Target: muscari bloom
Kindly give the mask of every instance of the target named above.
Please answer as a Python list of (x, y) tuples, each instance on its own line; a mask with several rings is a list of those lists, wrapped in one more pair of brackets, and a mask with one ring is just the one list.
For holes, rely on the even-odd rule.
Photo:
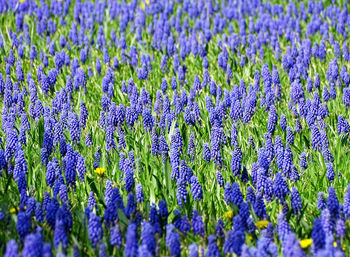
[(284, 177), (279, 173), (276, 173), (276, 175), (273, 187), (273, 191), (275, 196), (282, 202), (286, 199), (285, 198), (289, 193), (289, 189)]
[(210, 235), (208, 238), (208, 250), (206, 254), (208, 254), (205, 256), (210, 257), (217, 257), (221, 256), (219, 249), (216, 242), (216, 237), (214, 235)]
[(278, 216), (278, 220), (277, 231), (279, 237), (282, 241), (286, 239), (288, 235), (291, 231), (291, 229), (288, 223), (283, 214), (279, 214)]
[(63, 221), (57, 219), (56, 221), (54, 235), (54, 245), (56, 249), (57, 249), (60, 244), (65, 248), (68, 246), (68, 239), (67, 234), (65, 229), (65, 225)]
[(136, 188), (136, 196), (137, 202), (143, 202), (144, 200), (143, 189), (141, 184), (137, 184), (135, 188)]
[(40, 232), (38, 232), (31, 234), (27, 235), (24, 241), (24, 246), (22, 251), (22, 255), (23, 257), (36, 256), (41, 256), (43, 248), (43, 240), (42, 236)]
[(154, 235), (154, 230), (153, 226), (149, 223), (145, 221), (143, 224), (143, 225), (141, 233), (141, 246), (144, 245), (145, 245), (148, 251), (153, 254), (155, 253), (156, 243), (156, 241)]
[(110, 244), (116, 247), (117, 248), (119, 248), (121, 246), (123, 238), (119, 227), (117, 224), (116, 226), (112, 227), (111, 230), (110, 240)]
[(302, 205), (301, 198), (297, 189), (298, 188), (293, 187), (292, 189), (291, 198), (291, 206), (295, 215), (300, 213), (301, 211)]
[(81, 128), (78, 119), (77, 114), (73, 113), (71, 113), (70, 112), (69, 117), (70, 134), (72, 142), (77, 143), (80, 141), (81, 132)]
[(316, 252), (321, 249), (324, 248), (325, 244), (325, 233), (323, 229), (322, 222), (320, 218), (315, 218), (314, 221), (312, 232), (311, 234), (315, 251)]
[(240, 176), (241, 172), (241, 157), (237, 150), (235, 150), (232, 152), (231, 167), (231, 171), (233, 174), (233, 176)]
[(4, 254), (4, 257), (17, 257), (19, 256), (18, 251), (18, 246), (15, 240), (13, 239), (11, 239), (11, 240), (7, 242), (6, 246), (6, 250)]
[(343, 210), (346, 217), (347, 218), (349, 218), (350, 216), (350, 184), (348, 184), (347, 190), (344, 194), (344, 202), (343, 207), (344, 205), (344, 210)]
[(198, 211), (194, 210), (192, 216), (192, 226), (193, 234), (195, 235), (199, 235), (203, 237), (205, 233), (205, 225), (203, 221), (201, 216), (199, 215)]
[(129, 223), (126, 234), (126, 241), (125, 243), (124, 254), (126, 257), (130, 257), (135, 256), (138, 248), (137, 235), (137, 227), (135, 223)]
[(96, 247), (97, 243), (102, 239), (103, 235), (103, 231), (100, 217), (95, 214), (93, 212), (91, 213), (90, 214), (88, 230), (88, 233), (90, 241), (93, 247)]
[(17, 231), (19, 235), (22, 239), (30, 232), (31, 224), (31, 217), (26, 212), (20, 211), (17, 216)]
[(327, 205), (328, 209), (333, 217), (337, 217), (337, 216), (339, 212), (339, 201), (336, 194), (334, 187), (330, 186), (328, 190), (328, 194)]
[(327, 167), (326, 175), (329, 181), (332, 182), (333, 182), (335, 176), (333, 167), (333, 163), (331, 162), (327, 163), (326, 164), (326, 169)]

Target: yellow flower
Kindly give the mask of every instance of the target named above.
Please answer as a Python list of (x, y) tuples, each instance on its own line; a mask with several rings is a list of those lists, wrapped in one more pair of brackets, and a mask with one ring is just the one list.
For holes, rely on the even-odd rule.
[(23, 3), (25, 2), (25, 0), (21, 0), (18, 2)]
[[(16, 213), (15, 212), (20, 210), (20, 207), (14, 207), (9, 210), (11, 214), (12, 213)], [(28, 207), (24, 206), (24, 210), (28, 209), (26, 208)]]
[(229, 211), (225, 213), (224, 216), (225, 218), (232, 219), (233, 215), (233, 211)]
[(94, 171), (95, 173), (99, 175), (103, 175), (105, 173), (106, 169), (107, 168), (96, 168)]
[(247, 238), (246, 236), (246, 244), (247, 244), (253, 240), (253, 237), (252, 236), (248, 236)]
[(269, 223), (269, 222), (265, 220), (261, 220), (257, 222), (256, 221), (255, 226), (261, 229), (264, 228), (266, 228)]
[(149, 0), (145, 0), (145, 1), (141, 3), (141, 7), (144, 11), (147, 4), (148, 7), (149, 3)]
[[(334, 241), (333, 244), (334, 247), (336, 248), (338, 245), (336, 241)], [(344, 252), (346, 248), (345, 249), (345, 245), (344, 245), (341, 247)]]
[(311, 239), (302, 239), (304, 240), (300, 240), (300, 244), (301, 248), (305, 249), (306, 248), (310, 246), (312, 244), (313, 240)]
[(15, 213), (15, 212), (20, 210), (20, 208), (18, 207), (14, 207), (10, 209), (10, 213)]

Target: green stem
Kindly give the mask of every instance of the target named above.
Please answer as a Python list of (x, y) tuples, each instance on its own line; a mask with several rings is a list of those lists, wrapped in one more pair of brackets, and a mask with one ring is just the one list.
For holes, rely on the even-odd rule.
[(7, 182), (5, 188), (5, 189), (2, 195), (5, 195), (8, 189), (11, 179), (8, 173), (6, 171)]

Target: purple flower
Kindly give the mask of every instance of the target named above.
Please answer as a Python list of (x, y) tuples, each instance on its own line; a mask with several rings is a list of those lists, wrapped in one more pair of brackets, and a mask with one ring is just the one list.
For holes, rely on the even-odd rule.
[(264, 63), (262, 67), (261, 73), (264, 85), (268, 88), (269, 87), (272, 85), (272, 77), (267, 63)]
[(344, 199), (343, 210), (346, 218), (349, 218), (350, 216), (350, 184), (348, 184), (347, 190), (344, 194)]
[(56, 249), (57, 249), (60, 244), (61, 244), (63, 248), (66, 248), (68, 245), (68, 239), (67, 234), (65, 230), (65, 225), (63, 221), (57, 219), (55, 224), (54, 239), (54, 245)]
[(327, 79), (331, 84), (331, 82), (335, 82), (337, 79), (339, 75), (338, 66), (337, 60), (334, 58), (329, 64), (329, 69), (327, 71)]
[(276, 198), (277, 197), (282, 203), (285, 199), (285, 198), (289, 193), (289, 189), (287, 184), (285, 180), (281, 174), (280, 173), (276, 173), (276, 175), (273, 187), (273, 192)]
[(294, 143), (294, 136), (293, 131), (291, 127), (287, 127), (287, 131), (286, 140), (288, 144), (293, 145)]
[(35, 216), (37, 221), (41, 223), (45, 220), (44, 219), (43, 210), (42, 210), (40, 202), (37, 202), (35, 208)]
[(276, 123), (277, 125), (278, 116), (276, 110), (274, 106), (272, 106), (270, 110), (269, 116), (268, 119), (268, 123), (267, 125), (268, 131), (270, 134), (274, 134), (273, 133), (275, 129)]
[(203, 192), (202, 187), (199, 183), (197, 177), (193, 176), (192, 176), (190, 181), (191, 185), (191, 192), (193, 197), (195, 201), (199, 201), (202, 200), (203, 196)]
[(95, 248), (98, 242), (102, 239), (103, 235), (103, 231), (101, 223), (101, 219), (95, 213), (91, 212), (90, 215), (89, 219), (88, 234), (88, 235), (93, 248), (94, 247)]
[(31, 61), (34, 61), (35, 60), (37, 56), (37, 52), (36, 47), (35, 45), (32, 45), (30, 49), (29, 57)]
[(189, 245), (188, 249), (189, 253), (189, 257), (199, 257), (198, 252), (198, 247), (196, 243), (193, 243)]
[(129, 169), (125, 171), (125, 188), (127, 192), (131, 192), (133, 188), (134, 184), (134, 174), (132, 170), (133, 169)]
[(217, 182), (220, 187), (223, 187), (224, 185), (224, 178), (223, 178), (221, 173), (218, 171), (216, 173)]
[(22, 256), (26, 256), (24, 257), (31, 256), (41, 256), (43, 248), (43, 238), (40, 232), (35, 233), (31, 234), (30, 234), (26, 236), (24, 243), (24, 246), (22, 252)]
[[(243, 197), (238, 183), (233, 183), (232, 186), (232, 196), (231, 201), (236, 205), (239, 207), (243, 201)], [(226, 185), (225, 188), (226, 190)]]
[(129, 223), (126, 234), (126, 238), (124, 252), (124, 256), (128, 257), (132, 257), (137, 255), (136, 254), (138, 248), (137, 231), (137, 227), (135, 223)]
[(234, 150), (232, 153), (231, 166), (231, 171), (235, 177), (239, 177), (241, 173), (241, 157), (237, 151), (238, 150)]
[(311, 135), (311, 139), (312, 147), (314, 151), (321, 149), (321, 135), (319, 130), (317, 126), (313, 126)]
[(91, 191), (88, 198), (88, 206), (90, 210), (93, 210), (94, 207), (97, 207), (97, 203), (95, 197), (95, 195), (93, 191)]
[(154, 125), (154, 118), (151, 113), (151, 110), (147, 108), (143, 108), (142, 114), (143, 118), (143, 126), (146, 131), (151, 132)]
[(335, 174), (334, 175), (333, 163), (329, 162), (330, 163), (326, 163), (326, 169), (327, 167), (326, 175), (329, 181), (332, 182), (333, 182)]
[(31, 227), (31, 219), (30, 215), (23, 211), (20, 211), (17, 216), (17, 231), (22, 240), (23, 239), (24, 239), (27, 234), (29, 234)]
[(248, 186), (247, 190), (247, 194), (246, 199), (249, 204), (249, 202), (253, 205), (255, 203), (256, 197), (254, 191), (254, 189), (250, 186)]
[(350, 88), (344, 88), (343, 91), (343, 95), (342, 99), (344, 104), (346, 108), (349, 108), (350, 104)]
[(306, 255), (302, 249), (300, 245), (300, 243), (297, 239), (295, 234), (293, 232), (289, 232), (291, 233), (286, 234), (285, 238), (282, 243), (283, 250), (282, 252), (284, 256), (293, 256), (306, 257)]
[(105, 243), (101, 243), (99, 246), (99, 257), (106, 257), (108, 256), (107, 252), (107, 248)]
[(17, 257), (19, 256), (18, 251), (18, 246), (15, 240), (13, 239), (11, 239), (11, 240), (7, 242), (6, 246), (6, 250), (4, 254), (4, 257)]
[(325, 237), (326, 237), (325, 233), (323, 229), (322, 222), (320, 218), (315, 218), (314, 221), (314, 223), (311, 235), (313, 240), (313, 244), (315, 248), (315, 252), (316, 252), (321, 249), (324, 248), (325, 244)]
[(253, 204), (255, 214), (259, 217), (262, 218), (266, 215), (266, 209), (263, 197), (262, 196), (259, 192), (256, 196), (256, 198)]
[(67, 203), (69, 201), (67, 193), (67, 188), (65, 184), (61, 184), (60, 187), (59, 192), (61, 201), (65, 203)]
[(137, 202), (143, 202), (144, 200), (144, 198), (142, 186), (141, 184), (137, 184), (136, 187), (136, 196)]
[(12, 157), (15, 152), (16, 147), (18, 143), (18, 140), (16, 131), (13, 129), (8, 129), (7, 132), (6, 141), (5, 156), (7, 161), (9, 161)]
[[(327, 102), (328, 102), (330, 98), (330, 94), (327, 87), (325, 85), (323, 91), (322, 96), (324, 101)], [(343, 94), (343, 100), (344, 98), (344, 92), (345, 88), (344, 87)], [(344, 103), (345, 105), (345, 102)]]
[(182, 181), (178, 181), (177, 185), (177, 189), (176, 196), (178, 205), (181, 207), (183, 206), (182, 204), (183, 202), (186, 203), (187, 197), (187, 191), (185, 183)]
[(159, 150), (159, 138), (155, 128), (153, 128), (152, 131), (152, 155), (156, 156), (157, 154), (158, 156)]
[(210, 257), (220, 257), (221, 255), (218, 247), (216, 241), (216, 237), (214, 235), (210, 235), (208, 238), (208, 248), (207, 255), (205, 256)]
[(223, 247), (225, 255), (226, 254), (230, 253), (230, 254), (234, 253), (238, 256), (240, 256), (241, 255), (242, 247), (245, 241), (245, 235), (243, 230), (237, 228), (232, 231), (228, 231), (226, 235), (225, 241)]
[(85, 160), (84, 157), (83, 157), (79, 155), (77, 159), (76, 168), (78, 172), (79, 180), (83, 182), (84, 182), (84, 178), (86, 170)]
[(81, 128), (85, 128), (87, 119), (89, 114), (84, 102), (81, 102), (80, 105), (80, 115), (79, 120), (80, 126)]
[(161, 200), (158, 205), (159, 207), (159, 215), (163, 218), (167, 219), (168, 215), (169, 215), (166, 201), (165, 200)]
[(274, 147), (271, 136), (269, 133), (265, 133), (264, 135), (265, 139), (265, 153), (267, 157), (269, 163), (271, 163), (273, 160), (275, 154), (274, 151)]
[(290, 225), (288, 223), (283, 214), (279, 214), (278, 216), (278, 220), (277, 231), (279, 238), (283, 241), (285, 240), (291, 231)]
[(258, 161), (260, 167), (266, 171), (269, 169), (269, 165), (270, 163), (268, 159), (268, 156), (265, 149), (264, 148), (260, 148), (259, 150)]
[(166, 246), (169, 248), (170, 248), (170, 252), (171, 256), (173, 256), (177, 257), (181, 256), (181, 251), (180, 236), (177, 232), (173, 231), (173, 226), (174, 225), (171, 224), (167, 225)]
[(292, 189), (291, 198), (291, 206), (295, 215), (300, 213), (301, 211), (302, 205), (301, 198), (297, 189), (298, 188), (293, 187)]
[(280, 118), (280, 126), (283, 132), (287, 127), (287, 122), (286, 117), (283, 113)]
[(203, 222), (202, 218), (199, 214), (198, 211), (194, 210), (192, 216), (192, 226), (193, 234), (195, 235), (199, 235), (203, 237), (205, 234), (205, 224)]
[[(149, 223), (145, 221), (144, 220), (141, 234), (141, 243), (140, 247), (143, 246), (145, 246), (148, 251), (153, 254), (155, 254), (156, 246), (156, 241), (154, 235), (154, 230), (153, 226)], [(140, 251), (140, 248), (139, 249)]]
[(191, 158), (191, 162), (193, 162), (194, 157), (195, 153), (195, 149), (194, 136), (193, 132), (191, 132), (191, 135), (189, 140), (187, 153)]
[(122, 245), (122, 242), (123, 238), (120, 230), (119, 225), (117, 225), (111, 228), (110, 243), (110, 244), (118, 248)]
[(79, 143), (81, 134), (81, 128), (78, 119), (77, 114), (73, 112), (72, 111), (69, 115), (69, 120), (70, 134), (72, 142), (77, 143)]
[(330, 212), (328, 209), (323, 209), (321, 213), (321, 217), (322, 225), (324, 231), (327, 236), (330, 236), (332, 234), (333, 230), (333, 224), (334, 226)]
[(300, 164), (299, 164), (302, 169), (307, 169), (307, 164), (306, 153), (304, 152), (303, 151), (300, 155)]
[(334, 187), (330, 186), (328, 190), (328, 193), (327, 206), (331, 215), (336, 218), (339, 212), (339, 201), (336, 195), (336, 193)]
[(203, 146), (203, 159), (208, 163), (210, 162), (211, 158), (211, 154), (210, 150), (209, 145), (208, 143), (204, 143)]
[(287, 143), (284, 151), (283, 158), (283, 162), (282, 167), (283, 173), (288, 175), (291, 171), (293, 163), (293, 154), (288, 143)]
[(129, 218), (134, 212), (135, 214), (136, 209), (136, 205), (135, 201), (134, 196), (131, 192), (129, 195), (128, 193), (127, 201), (127, 205), (125, 211), (125, 215)]
[(317, 208), (320, 210), (322, 210), (326, 208), (326, 203), (322, 192), (320, 192), (318, 193), (318, 197)]

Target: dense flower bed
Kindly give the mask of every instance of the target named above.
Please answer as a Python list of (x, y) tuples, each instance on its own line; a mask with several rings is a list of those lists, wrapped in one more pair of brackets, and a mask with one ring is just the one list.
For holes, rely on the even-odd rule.
[(233, 255), (249, 257), (276, 256), (349, 256), (350, 183), (349, 124), (350, 88), (348, 36), (350, 24), (349, 4), (338, 1), (263, 2), (259, 0), (150, 0), (66, 1), (0, 0), (0, 93), (2, 114), (0, 136), (0, 254), (7, 257), (72, 256), (206, 256), (211, 257)]

